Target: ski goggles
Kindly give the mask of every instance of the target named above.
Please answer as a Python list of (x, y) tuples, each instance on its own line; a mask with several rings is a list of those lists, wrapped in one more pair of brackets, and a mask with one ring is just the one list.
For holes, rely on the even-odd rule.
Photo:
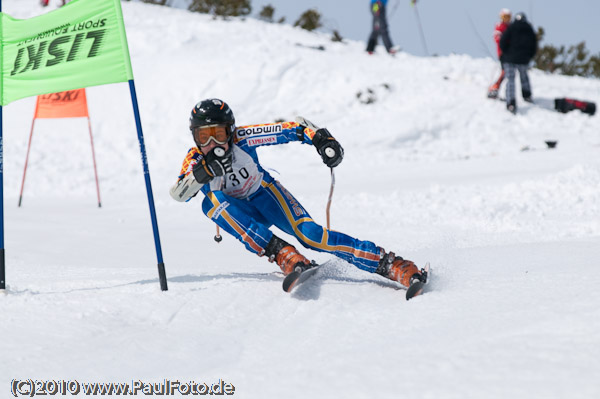
[(199, 146), (204, 147), (208, 145), (212, 139), (217, 145), (223, 145), (227, 143), (230, 137), (227, 126), (221, 125), (216, 126), (207, 126), (195, 127), (192, 132), (195, 141)]

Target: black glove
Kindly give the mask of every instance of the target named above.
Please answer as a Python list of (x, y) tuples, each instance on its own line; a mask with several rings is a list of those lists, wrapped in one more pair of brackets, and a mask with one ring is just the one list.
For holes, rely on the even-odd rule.
[(193, 168), (193, 173), (195, 178), (198, 183), (203, 184), (207, 183), (217, 176), (222, 176), (226, 173), (232, 172), (232, 150), (230, 149), (226, 151), (223, 147), (218, 146), (213, 149), (196, 163)]
[(321, 156), (324, 163), (331, 168), (338, 166), (342, 161), (344, 153), (343, 149), (337, 140), (331, 136), (330, 132), (325, 127), (317, 130), (312, 140), (312, 141), (318, 152)]

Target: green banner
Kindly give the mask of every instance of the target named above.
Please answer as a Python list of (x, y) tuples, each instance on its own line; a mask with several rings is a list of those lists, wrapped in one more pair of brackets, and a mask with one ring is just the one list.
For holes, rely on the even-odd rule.
[(15, 100), (35, 95), (58, 92), (92, 86), (127, 81), (133, 78), (120, 0), (74, 0), (59, 9), (37, 17), (19, 21), (2, 12), (0, 20), (1, 44), (0, 58), (1, 77), (0, 81), (1, 105), (5, 105)]

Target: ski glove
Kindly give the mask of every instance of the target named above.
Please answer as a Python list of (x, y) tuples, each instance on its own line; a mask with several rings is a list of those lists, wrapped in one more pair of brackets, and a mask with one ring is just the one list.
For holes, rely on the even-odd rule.
[(317, 130), (312, 139), (312, 141), (318, 152), (321, 156), (323, 161), (328, 167), (333, 168), (339, 165), (343, 159), (344, 153), (343, 149), (339, 143), (330, 133), (326, 128), (322, 128)]
[(213, 149), (196, 163), (193, 168), (193, 173), (195, 178), (198, 183), (203, 184), (207, 183), (217, 176), (222, 176), (226, 173), (232, 172), (232, 151), (230, 150), (226, 151), (223, 147), (218, 146)]

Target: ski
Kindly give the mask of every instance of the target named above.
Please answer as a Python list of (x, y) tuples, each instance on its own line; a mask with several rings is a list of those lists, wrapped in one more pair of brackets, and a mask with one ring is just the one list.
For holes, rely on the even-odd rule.
[(325, 46), (321, 45), (309, 45), (301, 43), (296, 43), (296, 46), (306, 48), (315, 50), (324, 51), (326, 50)]
[[(545, 149), (553, 149), (557, 147), (558, 141), (554, 140), (547, 140), (545, 141), (546, 147)], [(534, 147), (533, 147), (529, 145), (526, 145), (520, 149), (522, 152), (529, 151), (534, 151), (541, 150), (544, 148)]]
[(311, 277), (316, 273), (320, 266), (313, 261), (307, 268), (303, 269), (295, 270), (289, 274), (285, 277), (283, 282), (282, 287), (284, 291), (289, 293), (296, 287)]
[(421, 295), (426, 289), (429, 278), (430, 272), (430, 265), (428, 262), (421, 271), (422, 276), (424, 277), (424, 281), (418, 280), (413, 281), (410, 286), (407, 290), (406, 295), (406, 300), (409, 300), (416, 296)]
[[(317, 264), (313, 261), (309, 266), (303, 269), (299, 267), (284, 278), (282, 286), (284, 291), (290, 293), (297, 287), (316, 274), (321, 265)], [(427, 284), (429, 280), (431, 272), (430, 271), (430, 265), (428, 262), (422, 270), (421, 268), (421, 274), (424, 278), (424, 281), (416, 280), (409, 286), (406, 292), (406, 300), (409, 300), (416, 296), (420, 295), (427, 290)]]

